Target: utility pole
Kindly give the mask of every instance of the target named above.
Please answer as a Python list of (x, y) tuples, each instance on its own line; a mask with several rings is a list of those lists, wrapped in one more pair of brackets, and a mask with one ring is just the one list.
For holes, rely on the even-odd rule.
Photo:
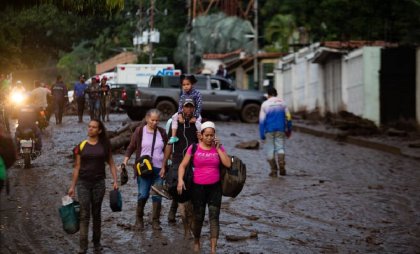
[(191, 0), (187, 0), (188, 12), (188, 18), (186, 30), (187, 32), (187, 73), (191, 73), (191, 39), (192, 21), (192, 15)]
[(154, 0), (150, 0), (151, 7), (150, 8), (150, 23), (149, 40), (149, 64), (152, 64), (153, 62), (153, 43), (151, 37), (154, 32)]
[(259, 86), (258, 67), (258, 0), (254, 0), (254, 45), (254, 57), (253, 66), (254, 70), (253, 74), (254, 86), (258, 90), (259, 90)]

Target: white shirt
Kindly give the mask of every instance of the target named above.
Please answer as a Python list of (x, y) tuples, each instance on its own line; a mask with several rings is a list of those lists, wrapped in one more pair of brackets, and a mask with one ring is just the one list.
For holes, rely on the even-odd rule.
[(30, 94), (32, 101), (32, 102), (35, 107), (46, 108), (48, 104), (47, 101), (47, 96), (50, 95), (51, 95), (51, 91), (46, 88), (42, 87), (38, 87), (33, 90), (32, 90)]

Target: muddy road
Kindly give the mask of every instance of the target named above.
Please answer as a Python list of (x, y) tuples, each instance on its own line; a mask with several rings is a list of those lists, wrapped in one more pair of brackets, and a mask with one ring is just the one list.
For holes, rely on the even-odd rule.
[[(221, 231), (218, 246), (218, 253), (420, 253), (420, 162), (415, 160), (295, 132), (287, 144), (287, 176), (273, 179), (268, 177), (269, 170), (262, 150), (242, 150), (234, 147), (237, 143), (258, 138), (257, 125), (245, 124), (237, 122), (217, 122), (217, 133), (230, 154), (238, 155), (247, 164), (248, 176), (245, 188), (236, 199), (223, 198), (221, 217)], [(72, 169), (71, 148), (85, 138), (87, 131), (86, 116), (84, 124), (76, 124), (76, 117), (66, 115), (61, 126), (51, 125), (44, 135), (43, 154), (34, 161), (33, 169), (23, 169), (18, 163), (10, 170), (11, 192), (9, 196), (0, 194), (0, 237), (1, 253), (75, 253), (78, 249), (78, 234), (68, 235), (63, 231), (58, 212), (62, 197), (69, 187)], [(121, 190), (123, 197), (123, 212), (113, 213), (109, 207), (108, 192), (112, 187), (108, 169), (107, 190), (102, 209), (103, 231), (102, 237), (103, 253), (191, 253), (192, 240), (184, 240), (182, 226), (178, 216), (176, 225), (168, 225), (166, 218), (170, 203), (163, 200), (162, 232), (154, 232), (148, 223), (143, 232), (133, 231), (129, 225), (134, 223), (137, 189), (136, 182), (132, 178)], [(106, 123), (108, 130), (116, 130), (127, 117), (123, 115), (111, 115), (112, 122)], [(209, 253), (209, 227), (205, 222), (202, 241), (203, 253)], [(150, 199), (145, 209), (146, 221), (150, 221), (151, 205)], [(115, 153), (114, 158), (117, 164), (122, 163), (123, 153)], [(90, 243), (89, 254), (94, 249)]]

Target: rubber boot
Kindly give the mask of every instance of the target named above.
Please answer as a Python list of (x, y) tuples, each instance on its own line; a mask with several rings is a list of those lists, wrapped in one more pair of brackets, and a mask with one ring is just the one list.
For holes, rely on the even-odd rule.
[(278, 160), (280, 175), (282, 175), (282, 176), (286, 175), (285, 164), (285, 154), (278, 154)]
[(276, 162), (274, 158), (270, 160), (267, 160), (270, 166), (271, 170), (271, 172), (269, 174), (270, 177), (277, 177), (277, 172), (278, 170)]
[(161, 203), (155, 202), (153, 202), (152, 219), (152, 228), (155, 230), (162, 230), (162, 228), (160, 226), (160, 219), (161, 207)]
[(144, 228), (144, 223), (143, 218), (144, 212), (144, 208), (147, 200), (145, 199), (140, 199), (137, 204), (136, 216), (136, 220), (135, 227), (140, 230)]
[(173, 200), (172, 201), (171, 205), (168, 215), (168, 223), (175, 223), (176, 221), (176, 214), (178, 206), (178, 202), (177, 202)]

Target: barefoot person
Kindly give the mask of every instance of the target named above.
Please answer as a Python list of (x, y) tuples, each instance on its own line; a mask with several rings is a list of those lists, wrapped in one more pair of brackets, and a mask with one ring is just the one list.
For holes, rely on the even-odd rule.
[[(211, 253), (216, 253), (217, 242), (219, 235), (219, 219), (222, 196), (222, 191), (220, 179), (220, 163), (229, 168), (231, 165), (231, 161), (220, 141), (215, 135), (215, 123), (207, 121), (201, 125), (201, 136), (195, 153), (193, 156), (193, 163), (194, 167), (193, 182), (191, 200), (193, 205), (194, 221), (193, 225), (194, 245), (194, 251), (200, 251), (201, 246), (200, 239), (205, 213), (206, 207), (208, 207), (210, 230), (210, 235)], [(190, 146), (187, 151), (178, 169), (178, 183), (177, 189), (180, 195), (185, 188), (183, 180), (185, 170), (192, 156), (192, 146)]]

